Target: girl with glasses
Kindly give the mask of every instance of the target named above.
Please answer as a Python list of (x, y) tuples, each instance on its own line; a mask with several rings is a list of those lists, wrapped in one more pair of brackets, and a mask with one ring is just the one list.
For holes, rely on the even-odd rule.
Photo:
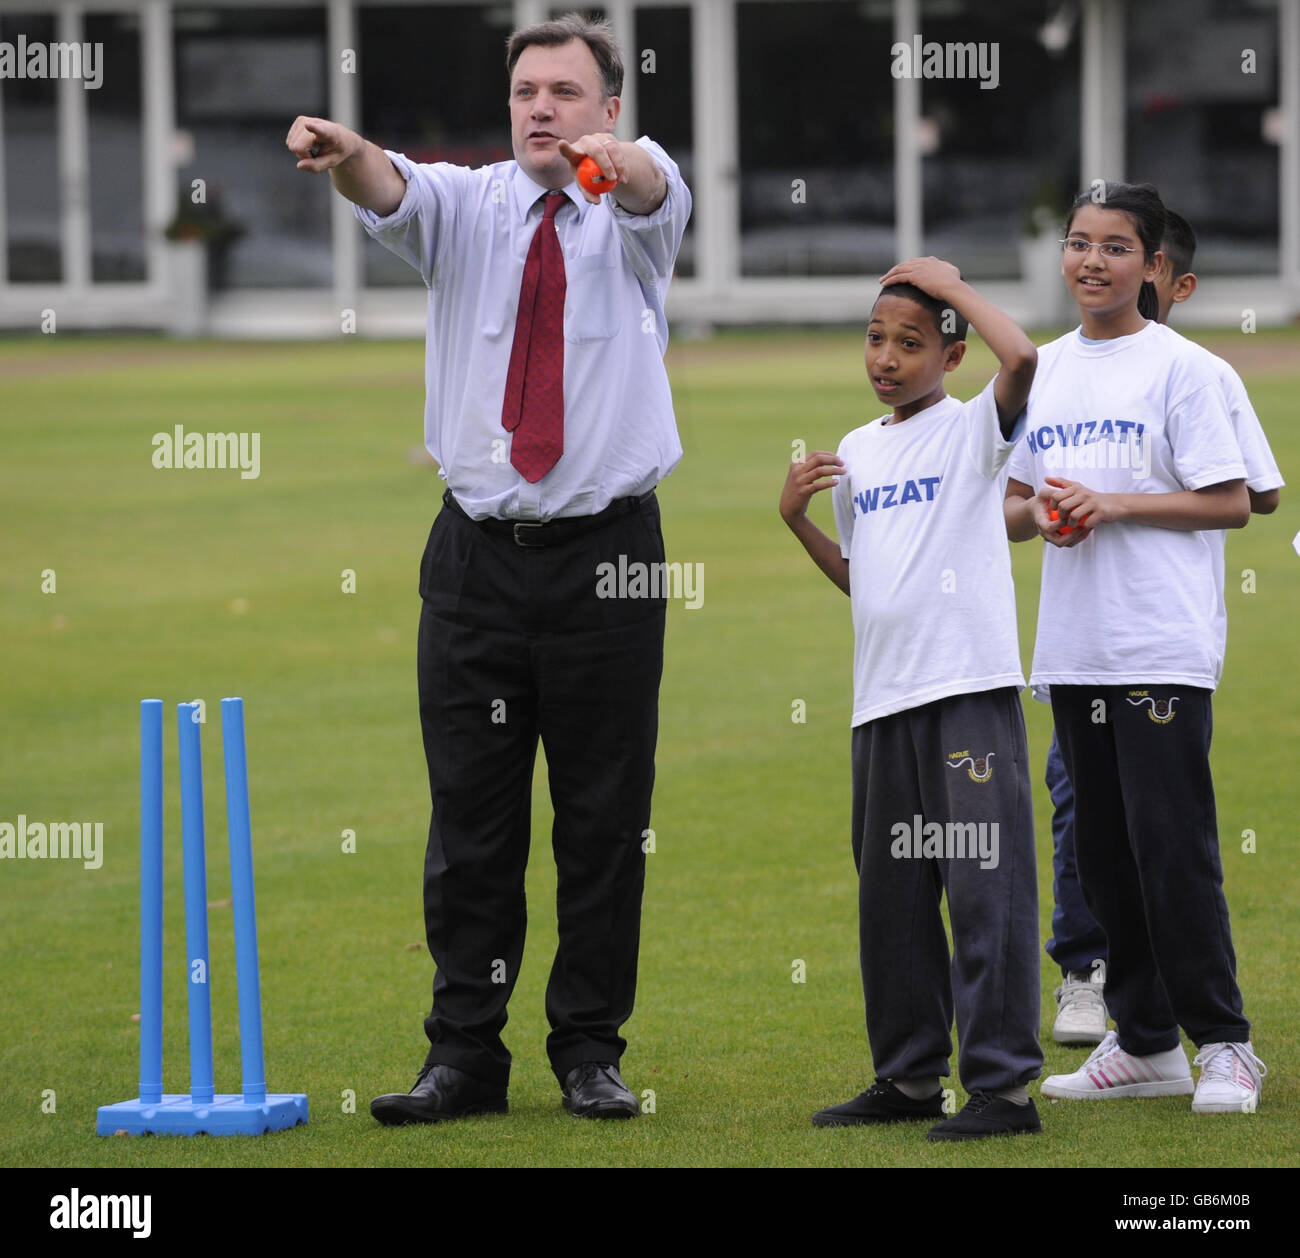
[[(1155, 320), (1165, 208), (1152, 187), (1108, 183), (1076, 198), (1066, 225), (1061, 272), (1080, 313), (1080, 327), (1040, 349), (1026, 437), (1012, 454), (1004, 513), (1011, 540), (1045, 539), (1032, 687), (1049, 689), (1059, 743), (1074, 790), (1076, 854), (1085, 900), (1107, 935), (1106, 1003), (1116, 1025), (1078, 1071), (1045, 1079), (1042, 1094), (1059, 1100), (1191, 1095), (1196, 1113), (1250, 1111), (1258, 1104), (1263, 1065), (1254, 1054), (1239, 988), (1222, 877), (1210, 760), (1211, 699), (1224, 663), (1214, 620), (1223, 613), (1208, 530), (1243, 527), (1250, 516), (1245, 471), (1216, 374), (1198, 348)], [(1194, 1086), (1179, 1028), (1196, 1044), (1201, 1074)]]

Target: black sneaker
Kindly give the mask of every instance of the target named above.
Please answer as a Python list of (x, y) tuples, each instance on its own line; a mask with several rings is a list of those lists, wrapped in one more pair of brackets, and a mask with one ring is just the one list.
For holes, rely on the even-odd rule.
[(943, 1094), (941, 1089), (931, 1097), (917, 1100), (910, 1099), (892, 1083), (886, 1080), (877, 1082), (854, 1099), (819, 1111), (812, 1116), (813, 1124), (820, 1127), (834, 1127), (894, 1123), (938, 1118), (943, 1116)]
[(996, 1136), (1041, 1132), (1041, 1124), (1032, 1100), (1021, 1106), (987, 1092), (975, 1091), (961, 1111), (931, 1129), (926, 1135), (930, 1141), (964, 1141)]

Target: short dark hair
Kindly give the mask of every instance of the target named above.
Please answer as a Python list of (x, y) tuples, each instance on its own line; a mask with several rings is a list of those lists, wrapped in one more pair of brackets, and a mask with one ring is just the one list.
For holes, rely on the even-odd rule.
[[(1128, 215), (1143, 246), (1147, 263), (1161, 249), (1165, 234), (1167, 211), (1156, 188), (1150, 184), (1133, 184), (1107, 181), (1101, 189), (1093, 188), (1081, 192), (1071, 205), (1066, 221), (1064, 233), (1068, 238), (1073, 219), (1077, 211), (1089, 205), (1122, 212)], [(1139, 291), (1138, 310), (1143, 317), (1153, 320), (1157, 318), (1159, 303), (1154, 284), (1144, 280)]]
[[(946, 347), (956, 342), (966, 340), (968, 321), (958, 311), (911, 283), (899, 282), (888, 286), (877, 296), (876, 301), (885, 295), (902, 297), (921, 306), (931, 314), (936, 328), (942, 338), (942, 343)], [(944, 330), (949, 311), (952, 316), (953, 331)], [(873, 302), (872, 312), (876, 308)]]
[(1172, 279), (1176, 280), (1192, 270), (1197, 243), (1196, 236), (1191, 226), (1185, 218), (1166, 207), (1166, 221), (1161, 248), (1170, 262)]
[(608, 21), (589, 19), (580, 13), (571, 12), (558, 18), (515, 30), (508, 39), (506, 66), (510, 77), (523, 50), (530, 46), (560, 47), (578, 39), (587, 45), (596, 61), (602, 84), (603, 98), (620, 96), (623, 87), (624, 71), (621, 54)]

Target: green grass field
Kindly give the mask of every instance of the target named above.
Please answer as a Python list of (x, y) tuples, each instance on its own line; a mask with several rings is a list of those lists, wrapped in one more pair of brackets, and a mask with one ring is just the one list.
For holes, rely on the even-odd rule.
[[(529, 944), (506, 1035), (515, 1056), (510, 1115), (431, 1128), (381, 1129), (367, 1112), (371, 1095), (410, 1086), (421, 1059), (432, 966), (423, 946), (420, 887), (428, 799), (415, 696), (418, 565), (441, 485), (421, 451), (422, 344), (194, 344), (58, 337), (0, 341), (0, 469), (5, 507), (0, 581), (5, 673), (0, 759), (0, 820), (102, 820), (103, 868), (67, 861), (0, 861), (1, 1164), (8, 1167), (277, 1166), (1294, 1166), (1300, 1146), (1300, 1014), (1295, 997), (1300, 940), (1295, 625), (1300, 612), (1297, 491), (1228, 542), (1229, 659), (1216, 706), (1215, 770), (1228, 898), (1254, 1046), (1270, 1068), (1258, 1114), (1194, 1118), (1186, 1100), (1040, 1105), (1041, 1137), (932, 1146), (921, 1127), (824, 1131), (809, 1125), (811, 1111), (854, 1094), (871, 1080), (856, 960), (856, 892), (848, 841), (851, 629), (847, 602), (810, 564), (775, 511), (793, 440), (825, 448), (880, 411), (865, 382), (858, 333), (789, 331), (673, 344), (669, 359), (686, 459), (660, 491), (670, 558), (705, 565), (704, 607), (670, 606), (638, 1001), (623, 1071), (635, 1092), (654, 1091), (654, 1111), (629, 1124), (581, 1124), (564, 1114), (544, 1056), (543, 992), (555, 940), (548, 801), (538, 772)], [(188, 1091), (174, 703), (204, 698), (212, 980), (218, 1091), (238, 1091), (238, 1043), (217, 701), (235, 693), (246, 702), (269, 1087), (310, 1094), (310, 1125), (261, 1139), (97, 1139), (95, 1107), (137, 1094), (138, 700), (166, 699), (167, 867), (166, 1089)], [(1228, 356), (1249, 341), (1248, 385), (1285, 475), (1300, 466), (1300, 431), (1294, 421), (1300, 337), (1267, 333), (1209, 339)], [(261, 433), (261, 474), (153, 468), (151, 437), (180, 423), (188, 430)], [(1037, 544), (1014, 549), (1025, 662), (1037, 608)], [(1045, 1074), (1074, 1069), (1084, 1053), (1050, 1044), (1055, 972), (1043, 958)], [(1051, 912), (1049, 808), (1041, 779), (1036, 793), (1042, 938)], [(994, 371), (986, 348), (974, 343), (952, 391), (971, 397)], [(1040, 778), (1051, 716), (1026, 697), (1032, 756)], [(791, 722), (793, 700), (806, 700), (807, 723)], [(828, 500), (813, 511), (830, 531)]]

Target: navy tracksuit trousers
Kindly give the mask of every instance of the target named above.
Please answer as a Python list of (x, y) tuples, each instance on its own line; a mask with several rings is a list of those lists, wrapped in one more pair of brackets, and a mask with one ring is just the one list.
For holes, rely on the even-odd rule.
[(1209, 756), (1212, 726), (1211, 692), (1182, 685), (1118, 686), (1051, 685), (1054, 718), (1062, 754), (1075, 794), (1075, 850), (1085, 899), (1107, 938), (1106, 1001), (1124, 1050), (1140, 1057), (1176, 1047), (1180, 1025), (1198, 1047), (1213, 1042), (1245, 1042), (1250, 1033), (1236, 979), (1236, 964), (1225, 897)]

